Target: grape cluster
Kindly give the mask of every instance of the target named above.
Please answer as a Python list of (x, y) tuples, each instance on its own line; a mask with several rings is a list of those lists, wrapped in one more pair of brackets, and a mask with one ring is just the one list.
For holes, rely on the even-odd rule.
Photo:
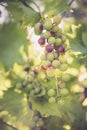
[(42, 116), (41, 116), (40, 112), (36, 111), (35, 111), (33, 116), (32, 119), (30, 126), (31, 130), (47, 130), (45, 124), (45, 118)]
[(36, 35), (40, 35), (40, 38), (38, 39), (38, 43), (42, 48), (44, 45), (45, 51), (44, 49), (44, 53), (41, 58), (43, 59), (42, 66), (41, 64), (41, 69), (45, 71), (49, 69), (50, 68), (56, 69), (57, 68), (62, 69), (60, 70), (64, 71), (68, 68), (68, 64), (65, 62), (67, 61), (63, 62), (60, 60), (60, 55), (63, 55), (65, 53), (66, 49), (66, 42), (67, 38), (66, 37), (63, 33), (61, 29), (60, 27), (59, 29), (59, 25), (61, 21), (61, 18), (59, 16), (55, 16), (51, 19), (52, 18), (44, 18), (46, 19), (42, 22), (38, 22), (40, 23), (35, 24), (34, 30)]
[(27, 68), (24, 68), (24, 71), (28, 72), (26, 74), (26, 79), (25, 79), (21, 81), (16, 84), (16, 88), (22, 89), (28, 94), (30, 95), (28, 96), (39, 97), (40, 97), (44, 95), (45, 94), (45, 90), (42, 85), (40, 81), (39, 82), (38, 74), (38, 70), (36, 69), (30, 69), (29, 67), (25, 67)]

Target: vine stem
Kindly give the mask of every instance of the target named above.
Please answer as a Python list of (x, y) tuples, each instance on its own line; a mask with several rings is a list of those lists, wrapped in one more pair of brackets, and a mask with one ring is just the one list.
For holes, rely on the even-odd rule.
[(39, 12), (42, 19), (43, 19), (43, 16), (41, 10), (37, 4), (33, 1), (31, 2), (35, 5)]

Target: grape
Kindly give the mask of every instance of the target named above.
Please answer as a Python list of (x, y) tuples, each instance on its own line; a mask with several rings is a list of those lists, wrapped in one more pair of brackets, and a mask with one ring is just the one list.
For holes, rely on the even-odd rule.
[(48, 39), (48, 43), (53, 44), (57, 43), (56, 42), (56, 41), (55, 37), (51, 37)]
[(25, 72), (29, 72), (30, 68), (29, 66), (26, 66), (24, 69)]
[(60, 61), (58, 60), (54, 60), (52, 63), (53, 68), (58, 68), (60, 65)]
[(44, 38), (48, 39), (51, 35), (52, 34), (48, 31), (45, 32), (41, 34), (43, 35), (40, 35)]
[(62, 77), (62, 80), (66, 82), (70, 80), (71, 76), (71, 75), (67, 73), (68, 74), (64, 74)]
[(45, 43), (45, 39), (43, 38), (39, 38), (38, 42), (40, 45), (44, 45)]
[(68, 66), (68, 64), (64, 63), (63, 62), (60, 66), (60, 70), (63, 71), (67, 70)]
[(61, 45), (60, 45), (57, 50), (59, 51), (57, 52), (64, 52), (65, 50), (65, 48)]
[(46, 55), (44, 54), (41, 55), (41, 60), (46, 60)]
[(48, 67), (52, 64), (51, 63), (49, 60), (45, 60), (45, 62), (44, 60), (42, 64), (43, 66), (44, 67)]
[(56, 94), (54, 89), (49, 89), (47, 95), (48, 93), (48, 96), (52, 97), (56, 95), (54, 94)]
[(53, 23), (55, 24), (59, 24), (61, 22), (61, 18), (59, 16), (55, 16), (54, 18), (53, 16)]
[(39, 118), (38, 116), (34, 116), (33, 119), (35, 122), (38, 122)]
[(53, 61), (54, 57), (53, 53), (48, 53), (47, 56), (47, 60), (52, 61)]
[(52, 37), (55, 37), (55, 32), (51, 31), (50, 33)]
[(53, 26), (52, 30), (53, 32), (57, 32), (59, 29), (59, 27), (55, 25), (56, 26)]
[(62, 38), (62, 42), (65, 42), (66, 40), (66, 36), (63, 35)]
[(43, 25), (41, 23), (37, 23), (36, 25), (35, 23), (34, 30), (34, 31), (36, 35), (40, 35), (41, 34), (43, 29)]
[(50, 97), (48, 100), (49, 103), (55, 103), (56, 101), (55, 97)]
[(58, 55), (59, 56), (57, 52), (54, 52), (53, 54), (55, 59), (58, 59)]
[(62, 40), (59, 38), (57, 38), (56, 41), (56, 45), (61, 45), (62, 44)]
[(46, 51), (48, 52), (52, 52), (54, 48), (52, 45), (48, 44), (47, 46), (46, 44)]
[(63, 106), (64, 105), (64, 101), (65, 100), (61, 99), (58, 101), (58, 105)]
[(41, 89), (40, 87), (36, 87), (34, 90), (34, 94), (36, 94), (40, 93)]
[(65, 96), (69, 94), (69, 92), (66, 88), (62, 88), (61, 90), (60, 88), (60, 94), (61, 96)]
[(47, 76), (51, 77), (55, 76), (55, 72), (53, 68), (54, 67), (49, 67), (46, 72), (47, 74)]
[(33, 88), (32, 84), (28, 84), (26, 87), (28, 91), (32, 90)]
[(21, 89), (22, 88), (22, 84), (21, 83), (17, 83), (16, 86), (17, 89)]
[(56, 33), (57, 38), (58, 37), (62, 35), (62, 29), (61, 31), (60, 27)]
[(45, 21), (44, 25), (43, 25), (46, 30), (51, 30), (52, 26), (52, 21), (48, 19), (48, 20)]

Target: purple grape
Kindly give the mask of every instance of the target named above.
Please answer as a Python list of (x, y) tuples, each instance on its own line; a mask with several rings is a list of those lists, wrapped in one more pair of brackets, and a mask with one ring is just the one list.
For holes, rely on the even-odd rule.
[(40, 45), (44, 45), (45, 43), (45, 39), (43, 38), (39, 38), (38, 42)]
[(43, 25), (41, 23), (39, 26), (40, 31), (41, 30), (43, 30)]
[(29, 72), (30, 68), (29, 66), (28, 66), (24, 68), (24, 71)]
[(57, 52), (64, 52), (65, 50), (65, 48), (61, 45), (62, 46), (58, 46), (57, 50), (59, 51)]
[(51, 32), (53, 31), (49, 32), (52, 34), (50, 35), (54, 37), (55, 36), (55, 32)]
[(46, 44), (46, 51), (48, 52), (52, 52), (54, 48), (52, 45), (48, 44), (47, 46)]

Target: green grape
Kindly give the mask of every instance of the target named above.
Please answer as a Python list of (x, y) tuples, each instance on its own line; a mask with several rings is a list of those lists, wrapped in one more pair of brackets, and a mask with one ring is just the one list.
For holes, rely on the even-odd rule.
[(35, 23), (34, 30), (34, 31), (36, 35), (40, 35), (41, 34), (43, 29), (43, 25), (41, 23), (37, 23), (36, 25)]
[(68, 68), (68, 64), (64, 63), (63, 62), (60, 66), (60, 70), (63, 71), (67, 70)]
[(42, 39), (43, 38), (48, 39), (51, 35), (52, 34), (48, 31), (47, 31), (41, 34)]
[(20, 82), (16, 84), (16, 88), (19, 89), (23, 88), (22, 87), (22, 86), (21, 82)]
[(33, 91), (34, 91), (34, 94), (39, 94), (41, 90), (41, 88), (40, 87), (36, 87)]
[(52, 26), (52, 21), (49, 19), (45, 21), (44, 25), (43, 25), (46, 30), (51, 30), (51, 29), (53, 25)]
[(53, 52), (54, 58), (57, 59), (58, 59), (58, 55), (59, 56), (57, 52)]
[(62, 35), (62, 29), (61, 31), (60, 27), (56, 33), (56, 36), (59, 37)]
[(51, 77), (55, 76), (55, 72), (53, 68), (51, 66), (48, 70), (47, 68), (46, 74), (47, 72), (47, 76)]
[(70, 80), (71, 76), (71, 75), (67, 73), (68, 74), (64, 74), (62, 77), (62, 80), (66, 82)]
[(54, 56), (53, 53), (48, 53), (47, 56), (47, 60), (52, 61), (54, 60)]
[(62, 42), (61, 38), (57, 38), (56, 41), (56, 45), (61, 45), (62, 43)]
[(58, 68), (60, 65), (60, 61), (58, 60), (54, 60), (52, 63), (53, 68)]
[(52, 32), (57, 32), (59, 29), (59, 27), (55, 25), (54, 27), (53, 25)]
[(57, 25), (61, 22), (61, 20), (60, 16), (56, 16), (54, 17), (53, 18), (53, 23)]
[(56, 101), (55, 97), (50, 97), (48, 100), (49, 103), (55, 103)]
[(41, 60), (46, 60), (46, 55), (44, 54), (41, 55)]
[(42, 64), (44, 68), (45, 67), (49, 67), (51, 64), (52, 63), (48, 60), (44, 60)]
[(28, 84), (26, 87), (27, 90), (29, 91), (33, 89), (33, 88), (32, 84)]
[(58, 105), (63, 106), (64, 105), (64, 101), (65, 100), (61, 99), (59, 100), (58, 101)]
[(55, 96), (56, 94), (56, 93), (54, 89), (49, 89), (47, 93), (48, 96), (51, 97)]
[(34, 89), (30, 91), (30, 96), (34, 96), (35, 92), (34, 93)]
[(69, 93), (68, 89), (64, 88), (63, 88), (61, 89), (60, 90), (60, 94), (61, 96), (65, 96), (69, 94)]
[(49, 37), (48, 39), (48, 43), (53, 44), (57, 43), (56, 42), (56, 41), (55, 37)]
[(67, 40), (66, 36), (62, 35), (62, 42), (65, 42)]

